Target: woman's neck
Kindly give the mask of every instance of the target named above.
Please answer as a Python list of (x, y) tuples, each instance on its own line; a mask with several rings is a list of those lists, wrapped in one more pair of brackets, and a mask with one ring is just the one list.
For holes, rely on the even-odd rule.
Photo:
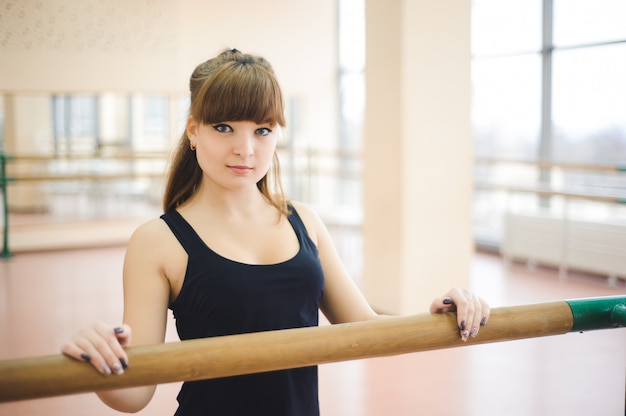
[(218, 192), (207, 187), (200, 187), (190, 199), (180, 207), (180, 211), (193, 215), (196, 213), (204, 215), (209, 212), (225, 220), (230, 220), (237, 221), (238, 219), (254, 217), (270, 211), (275, 212), (276, 210), (256, 187), (253, 189), (243, 189), (230, 191), (222, 190)]

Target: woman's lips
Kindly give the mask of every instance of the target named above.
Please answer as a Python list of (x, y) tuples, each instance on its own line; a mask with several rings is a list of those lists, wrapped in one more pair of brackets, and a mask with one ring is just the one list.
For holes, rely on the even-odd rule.
[(246, 174), (252, 171), (252, 168), (248, 166), (242, 165), (229, 165), (228, 167), (233, 173), (241, 175)]

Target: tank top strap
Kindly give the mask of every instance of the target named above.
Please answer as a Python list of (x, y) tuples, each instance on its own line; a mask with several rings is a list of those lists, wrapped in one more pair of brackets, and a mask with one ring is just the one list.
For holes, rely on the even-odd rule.
[(295, 209), (290, 203), (288, 207), (290, 214), (288, 217), (288, 220), (298, 235), (299, 237), (302, 232), (306, 233), (306, 229), (299, 215)]
[(287, 217), (290, 223), (296, 234), (302, 248), (306, 250), (310, 250), (317, 251), (317, 248), (313, 242), (310, 238), (307, 230), (301, 218), (294, 207), (290, 203), (289, 205), (290, 215)]
[(199, 244), (203, 244), (199, 239), (195, 231), (187, 221), (182, 216), (177, 210), (170, 210), (159, 217), (168, 225), (168, 226), (181, 245), (189, 256)]

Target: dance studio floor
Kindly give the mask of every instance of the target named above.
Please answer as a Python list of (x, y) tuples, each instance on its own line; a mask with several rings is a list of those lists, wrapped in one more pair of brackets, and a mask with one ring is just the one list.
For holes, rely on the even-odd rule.
[[(519, 416), (562, 415), (624, 416), (626, 361), (626, 330), (622, 328), (473, 346), (325, 365), (320, 366), (320, 399), (323, 416), (496, 415)], [(120, 322), (122, 312), (121, 269), (124, 247), (99, 248), (17, 254), (9, 260), (0, 260), (0, 359), (56, 354), (62, 342), (81, 326), (98, 319), (115, 325)], [(574, 275), (560, 281), (555, 271), (541, 268), (532, 271), (520, 264), (506, 266), (496, 255), (477, 253), (473, 262), (472, 287), (495, 307), (585, 297), (626, 294), (622, 281), (617, 288), (608, 286), (605, 279)], [(92, 393), (0, 404), (0, 416), (100, 416), (120, 414), (108, 408)], [(176, 406), (175, 398), (179, 383), (158, 386), (155, 398), (139, 415), (150, 416), (172, 415)], [(175, 332), (170, 324), (167, 339), (175, 340)]]

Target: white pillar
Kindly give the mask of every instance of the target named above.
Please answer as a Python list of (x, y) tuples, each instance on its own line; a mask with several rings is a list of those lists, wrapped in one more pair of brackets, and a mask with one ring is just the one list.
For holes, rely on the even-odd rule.
[(364, 262), (363, 289), (372, 306), (381, 312), (394, 313), (424, 312), (432, 299), (452, 287), (468, 287), (471, 255), (473, 250), (471, 226), (473, 158), (470, 118), (470, 2), (459, 0), (430, 1), (426, 0), (366, 0), (366, 110), (364, 136)]

